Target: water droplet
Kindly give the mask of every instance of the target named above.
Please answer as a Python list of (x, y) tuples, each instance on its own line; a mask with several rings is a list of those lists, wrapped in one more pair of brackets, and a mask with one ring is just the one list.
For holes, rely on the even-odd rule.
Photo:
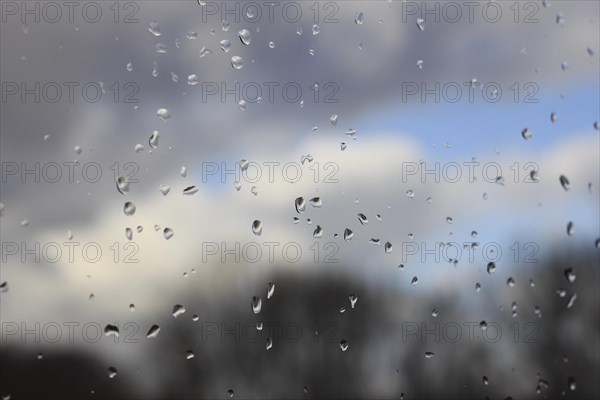
[(230, 23), (228, 21), (224, 20), (222, 22), (222, 30), (226, 32), (228, 31), (230, 27)]
[(309, 202), (310, 205), (315, 208), (319, 208), (322, 206), (322, 202), (320, 197), (314, 197), (310, 199)]
[(162, 54), (166, 54), (167, 52), (167, 48), (165, 44), (161, 43), (157, 43), (155, 46), (155, 49), (156, 53)]
[(566, 71), (568, 68), (568, 64), (567, 62), (563, 62), (562, 61), (561, 66), (562, 71)]
[(570, 186), (570, 183), (567, 177), (563, 175), (560, 175), (559, 180), (561, 185), (565, 191), (569, 190)]
[(188, 187), (187, 187), (183, 190), (183, 194), (186, 195), (192, 195), (198, 192), (199, 190), (198, 186), (193, 185)]
[(347, 351), (349, 345), (347, 340), (344, 339), (340, 341), (340, 348), (342, 351), (343, 352)]
[(262, 300), (260, 296), (253, 296), (252, 299), (251, 303), (252, 311), (256, 314), (260, 313), (260, 312), (262, 308)]
[(569, 377), (568, 380), (568, 384), (569, 388), (571, 391), (575, 391), (576, 389), (576, 379), (573, 377)]
[(163, 184), (161, 184), (158, 190), (163, 194), (161, 195), (166, 196), (170, 191), (170, 186)]
[(349, 230), (351, 229), (346, 228), (344, 231), (343, 237), (346, 242), (350, 241), (353, 237), (353, 231)]
[(411, 199), (414, 198), (415, 195), (413, 190), (407, 190), (406, 192), (406, 196)]
[(416, 23), (420, 31), (424, 31), (425, 28), (424, 23), (425, 25), (425, 20), (421, 18), (418, 18), (416, 21)]
[(416, 63), (419, 69), (423, 69), (423, 62), (424, 64), (423, 60), (418, 60), (417, 63)]
[(250, 191), (253, 195), (257, 196), (258, 194), (258, 190), (256, 186), (252, 186), (250, 189)]
[(486, 376), (483, 376), (482, 380), (484, 385), (488, 385), (489, 384), (488, 379)]
[(452, 224), (453, 223), (453, 219), (450, 217), (446, 217), (446, 221), (448, 224)]
[(104, 331), (105, 336), (113, 336), (118, 337), (119, 335), (119, 331), (118, 327), (110, 324), (109, 324), (105, 326)]
[(124, 214), (127, 216), (131, 216), (135, 213), (136, 209), (136, 207), (134, 203), (130, 202), (126, 202), (124, 205)]
[(565, 18), (563, 14), (561, 13), (557, 13), (556, 19), (556, 23), (559, 24), (564, 24)]
[(116, 185), (119, 192), (124, 195), (128, 193), (129, 191), (129, 182), (125, 177), (121, 176), (117, 178), (117, 180)]
[(318, 34), (320, 33), (320, 29), (318, 25), (316, 24), (315, 23), (312, 27), (312, 32), (313, 36)]
[(275, 49), (275, 43), (272, 41), (271, 40), (268, 44), (269, 48), (273, 49), (274, 47)]
[(269, 299), (273, 296), (275, 288), (275, 284), (273, 282), (269, 282), (268, 284), (267, 293), (267, 299)]
[(244, 45), (249, 45), (251, 42), (251, 35), (250, 31), (246, 29), (243, 29), (238, 32), (239, 37), (241, 41)]
[(392, 245), (389, 241), (385, 243), (384, 247), (385, 253), (389, 253), (388, 254), (392, 252)]
[(199, 79), (197, 74), (192, 74), (188, 76), (187, 81), (188, 85), (196, 85), (199, 83)]
[(149, 144), (151, 148), (156, 149), (158, 146), (159, 140), (159, 136), (160, 136), (159, 132), (155, 130), (151, 135), (149, 139)]
[(554, 112), (553, 111), (550, 115), (550, 119), (552, 123), (556, 122), (558, 118), (557, 114)]
[(342, 142), (341, 141), (340, 146), (341, 151), (342, 151), (346, 150), (347, 146), (346, 143)]
[(160, 331), (160, 327), (157, 325), (155, 324), (151, 326), (151, 327), (147, 333), (147, 338), (156, 338), (158, 335)]
[(363, 12), (357, 12), (355, 15), (355, 23), (358, 25), (362, 25), (364, 22), (364, 16)]
[(434, 357), (436, 355), (432, 352), (425, 352), (424, 356), (425, 356), (426, 359), (430, 359)]
[(494, 273), (496, 269), (496, 266), (494, 262), (489, 262), (487, 265), (487, 272), (490, 274)]
[(133, 233), (131, 228), (127, 227), (125, 230), (126, 239), (128, 240), (132, 240)]
[(171, 115), (168, 109), (164, 108), (159, 108), (157, 111), (157, 116), (163, 121), (168, 119), (172, 116)]
[(273, 345), (273, 341), (272, 338), (269, 337), (266, 342), (266, 350), (267, 350), (271, 349)]
[(255, 235), (260, 236), (262, 232), (262, 222), (258, 220), (255, 220), (252, 224), (252, 231)]
[(198, 33), (193, 31), (189, 31), (186, 35), (189, 40), (196, 40), (198, 37)]
[(82, 150), (80, 146), (76, 145), (75, 147), (74, 145), (74, 152), (79, 155), (80, 153), (81, 155)]
[(134, 148), (134, 150), (136, 153), (140, 153), (140, 152), (144, 151), (145, 148), (144, 147), (142, 144), (136, 144)]
[(306, 162), (310, 162), (309, 163), (313, 161), (313, 157), (309, 154), (301, 156), (301, 163), (303, 166)]
[(567, 232), (568, 236), (573, 236), (575, 232), (574, 226), (573, 222), (568, 222), (567, 227)]
[(230, 388), (227, 392), (227, 395), (231, 398), (235, 397), (234, 396), (234, 391), (231, 389)]
[(157, 77), (159, 76), (158, 63), (155, 61), (153, 61), (153, 68), (152, 75), (153, 77)]
[(109, 367), (108, 370), (108, 377), (111, 379), (115, 378), (117, 375), (117, 369), (113, 367)]
[(153, 35), (157, 37), (161, 36), (161, 33), (159, 25), (157, 21), (152, 21), (149, 25), (149, 32), (153, 34)]
[(170, 73), (171, 75), (171, 80), (176, 83), (179, 81), (179, 76), (176, 74), (172, 72)]
[(360, 213), (358, 214), (358, 218), (359, 222), (363, 225), (367, 225), (368, 224), (368, 220), (366, 216), (364, 214)]
[(129, 72), (133, 71), (133, 64), (130, 62), (126, 64), (126, 70)]
[(509, 277), (506, 282), (509, 287), (513, 287), (515, 286), (515, 282), (514, 278), (510, 277)]
[(242, 111), (245, 111), (247, 107), (247, 104), (245, 100), (241, 99), (238, 103), (239, 106)]
[(488, 325), (487, 326), (487, 322), (484, 320), (482, 320), (479, 325), (482, 330), (486, 330)]
[(202, 58), (208, 55), (212, 54), (212, 50), (211, 50), (205, 46), (202, 46), (202, 47), (199, 52), (199, 57)]
[(239, 191), (240, 191), (241, 187), (241, 185), (238, 181), (234, 181), (233, 184), (236, 190)]
[(300, 36), (300, 34), (301, 36), (303, 31), (301, 27), (298, 27), (296, 31), (296, 34)]
[(263, 329), (263, 323), (259, 321), (257, 321), (256, 328), (258, 331), (262, 331)]
[(350, 294), (352, 295), (349, 295), (350, 305), (351, 303), (351, 308), (353, 308), (354, 309), (356, 304), (358, 300), (358, 296), (354, 294)]
[(418, 277), (416, 276), (414, 276), (411, 281), (411, 285), (416, 285), (418, 282)]
[(173, 317), (177, 318), (180, 314), (181, 315), (186, 312), (186, 310), (184, 306), (179, 304), (177, 304), (173, 306), (172, 313)]
[(4, 293), (8, 292), (9, 287), (7, 282), (5, 281), (0, 284), (0, 293)]
[(434, 308), (431, 313), (431, 315), (435, 318), (437, 317), (439, 313), (437, 309), (435, 308)]
[(577, 294), (575, 293), (571, 295), (567, 303), (567, 306), (566, 306), (568, 309), (572, 307), (574, 303), (577, 298)]
[(321, 226), (319, 225), (318, 224), (316, 228), (313, 232), (313, 238), (321, 238), (323, 234), (323, 230)]
[(353, 140), (356, 140), (356, 136), (357, 132), (355, 129), (350, 128), (345, 132), (345, 136), (346, 135), (350, 136)]
[(564, 270), (564, 274), (567, 280), (571, 283), (575, 281), (576, 277), (576, 276), (575, 272), (573, 268), (568, 268)]
[(521, 133), (523, 138), (526, 140), (529, 140), (533, 135), (532, 131), (528, 128), (524, 128)]
[(243, 62), (244, 64), (243, 58), (239, 56), (235, 56), (231, 57), (231, 64), (234, 69), (239, 70), (243, 67)]
[(337, 126), (338, 116), (337, 114), (333, 114), (330, 118), (330, 121), (333, 126)]
[(170, 228), (169, 227), (165, 227), (163, 231), (163, 235), (166, 240), (167, 240), (171, 239), (174, 235), (174, 231)]
[(305, 211), (306, 203), (303, 197), (299, 197), (295, 199), (295, 208), (298, 214), (299, 213), (300, 214), (304, 212)]
[(183, 165), (180, 169), (180, 175), (185, 178), (187, 175), (187, 168), (184, 166)]
[(195, 356), (193, 351), (191, 350), (187, 350), (186, 353), (186, 359), (189, 360), (193, 359)]

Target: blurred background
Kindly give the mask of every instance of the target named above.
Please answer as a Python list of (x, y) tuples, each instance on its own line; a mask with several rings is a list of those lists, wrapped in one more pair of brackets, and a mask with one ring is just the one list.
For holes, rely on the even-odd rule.
[(0, 33), (2, 97), (0, 127), (2, 174), (0, 193), (2, 258), (0, 282), (1, 353), (0, 394), (3, 399), (40, 398), (186, 398), (599, 398), (600, 322), (599, 316), (600, 214), (599, 203), (600, 3), (593, 1), (282, 1), (276, 2), (175, 0), (51, 2), (2, 0)]

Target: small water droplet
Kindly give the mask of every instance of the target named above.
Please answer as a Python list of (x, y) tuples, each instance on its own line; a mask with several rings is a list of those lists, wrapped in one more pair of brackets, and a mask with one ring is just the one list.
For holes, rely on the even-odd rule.
[(227, 395), (231, 398), (235, 397), (234, 396), (234, 391), (231, 389), (230, 388), (227, 392)]
[(157, 37), (161, 36), (161, 32), (160, 30), (159, 23), (156, 21), (152, 21), (149, 25), (149, 32), (153, 34), (153, 35)]
[(241, 41), (244, 45), (249, 45), (251, 42), (251, 35), (250, 31), (246, 29), (243, 29), (238, 32), (239, 37)]
[(159, 326), (155, 324), (151, 326), (151, 327), (147, 333), (147, 338), (156, 338), (158, 335), (160, 331), (160, 326)]
[(192, 195), (198, 192), (199, 190), (198, 186), (193, 185), (188, 187), (187, 187), (183, 190), (183, 194), (186, 195)]
[(552, 123), (556, 122), (558, 119), (558, 117), (556, 113), (554, 112), (553, 111), (550, 115), (550, 119)]
[(446, 221), (448, 224), (452, 224), (453, 222), (453, 218), (451, 217), (446, 217)]
[(300, 36), (301, 34), (302, 36), (303, 31), (301, 27), (298, 27), (296, 31), (296, 34)]
[(532, 131), (528, 128), (524, 128), (521, 132), (522, 136), (525, 140), (529, 140), (533, 135)]
[(165, 196), (170, 192), (170, 186), (163, 184), (161, 184), (158, 189), (164, 197)]
[(341, 351), (344, 352), (348, 350), (349, 345), (347, 340), (343, 339), (344, 340), (341, 340), (339, 344), (340, 346)]
[(414, 198), (415, 194), (413, 190), (407, 190), (406, 192), (406, 196), (411, 199)]
[(186, 359), (189, 360), (193, 359), (195, 356), (193, 351), (191, 350), (187, 350), (186, 353)]
[(385, 253), (389, 253), (388, 254), (392, 252), (392, 245), (389, 241), (385, 243), (384, 247)]
[(299, 197), (295, 199), (295, 206), (296, 212), (300, 214), (304, 212), (306, 207), (306, 203), (303, 197)]
[(157, 111), (157, 115), (160, 119), (164, 121), (170, 118), (171, 116), (171, 115), (168, 109), (164, 108), (159, 108)]
[(411, 281), (411, 285), (416, 285), (418, 282), (418, 277), (416, 276), (414, 276)]
[(260, 236), (262, 232), (262, 222), (259, 220), (255, 220), (252, 224), (252, 231), (255, 235)]
[(320, 33), (320, 29), (318, 25), (316, 24), (315, 23), (312, 27), (312, 32), (313, 36), (318, 34)]
[(269, 48), (273, 49), (274, 47), (275, 49), (275, 43), (272, 41), (271, 40), (268, 44)]
[(564, 270), (564, 274), (567, 280), (571, 283), (575, 281), (576, 277), (576, 276), (575, 272), (573, 268), (568, 268)]
[(509, 277), (506, 282), (508, 287), (513, 287), (515, 286), (515, 282), (514, 278), (510, 277)]
[(186, 310), (184, 306), (179, 304), (177, 304), (173, 306), (172, 313), (173, 317), (177, 318), (180, 314), (181, 315), (186, 312)]
[(346, 242), (350, 241), (353, 237), (353, 231), (349, 230), (351, 229), (346, 228), (344, 231), (343, 237)]
[(358, 296), (355, 294), (350, 294), (349, 297), (350, 303), (352, 308), (354, 309), (356, 304), (358, 300)]
[(115, 378), (117, 375), (117, 369), (113, 367), (109, 367), (108, 370), (108, 377), (111, 379)]
[(573, 391), (577, 390), (576, 389), (576, 379), (573, 377), (569, 377), (567, 382), (570, 390)]
[(269, 282), (268, 284), (267, 293), (267, 299), (269, 299), (273, 296), (275, 288), (275, 284), (273, 282)]
[(269, 337), (266, 342), (266, 346), (265, 344), (266, 350), (267, 350), (271, 349), (273, 345), (273, 341), (272, 338)]
[(188, 76), (187, 81), (188, 85), (189, 85), (193, 86), (198, 84), (199, 83), (199, 79), (197, 74), (192, 74)]
[(567, 177), (563, 175), (560, 175), (559, 180), (561, 185), (565, 191), (569, 190), (570, 186), (570, 183)]
[(496, 269), (496, 266), (494, 262), (489, 262), (487, 265), (487, 272), (490, 274), (494, 273)]
[(484, 320), (482, 320), (479, 325), (482, 330), (486, 330), (488, 325), (486, 321)]
[(202, 46), (202, 47), (199, 52), (199, 57), (202, 58), (208, 55), (212, 54), (212, 50), (211, 50), (205, 46)]
[(163, 235), (166, 240), (167, 240), (171, 239), (174, 235), (174, 231), (170, 228), (169, 227), (165, 227), (163, 231)]
[(358, 25), (362, 25), (364, 22), (364, 16), (363, 12), (357, 12), (355, 15), (355, 23)]
[(338, 116), (337, 114), (333, 114), (330, 118), (330, 121), (333, 126), (337, 126)]
[(242, 57), (238, 56), (235, 56), (231, 57), (231, 64), (234, 69), (239, 70), (243, 67), (244, 63), (244, 61)]
[(368, 224), (368, 220), (366, 216), (364, 214), (360, 213), (358, 214), (358, 218), (359, 222), (363, 225), (367, 225)]
[(155, 130), (151, 135), (149, 139), (149, 144), (151, 148), (156, 149), (158, 146), (159, 140), (159, 136), (160, 136), (159, 132)]
[(573, 236), (575, 232), (574, 226), (573, 222), (568, 222), (566, 230), (567, 230), (568, 237), (569, 236)]
[(574, 303), (577, 298), (577, 294), (575, 293), (573, 293), (570, 297), (567, 303), (567, 306), (566, 306), (568, 309), (572, 307)]
[(309, 202), (310, 205), (315, 208), (319, 208), (322, 206), (322, 202), (320, 197), (314, 197), (310, 199)]
[(434, 357), (436, 355), (432, 352), (425, 352), (424, 356), (425, 356), (426, 359), (430, 359)]
[(483, 376), (482, 380), (484, 385), (488, 385), (489, 383), (488, 378), (485, 376)]
[(262, 308), (262, 300), (260, 296), (253, 296), (252, 299), (251, 303), (252, 311), (256, 314), (260, 313), (260, 312)]
[(313, 238), (321, 238), (323, 234), (323, 230), (321, 226), (319, 225), (318, 224), (316, 228), (313, 232)]
[(155, 49), (156, 53), (162, 54), (166, 54), (167, 52), (167, 47), (165, 44), (161, 43), (158, 43), (155, 45)]
[(416, 21), (416, 23), (420, 31), (424, 31), (425, 28), (424, 23), (425, 25), (425, 20), (421, 18), (418, 18)]
[(126, 239), (128, 240), (132, 240), (133, 233), (131, 228), (127, 227), (125, 230)]
[(134, 203), (130, 202), (126, 202), (124, 205), (124, 214), (127, 216), (131, 216), (135, 213), (136, 209), (136, 207)]

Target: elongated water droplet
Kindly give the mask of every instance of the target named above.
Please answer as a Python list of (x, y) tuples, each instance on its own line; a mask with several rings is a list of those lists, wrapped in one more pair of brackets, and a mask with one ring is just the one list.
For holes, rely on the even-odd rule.
[(267, 350), (271, 349), (273, 345), (273, 341), (271, 337), (269, 337), (266, 342), (266, 346), (265, 344), (266, 350)]
[(367, 225), (368, 224), (368, 220), (366, 216), (364, 214), (360, 213), (358, 214), (358, 218), (359, 222), (363, 225)]
[(561, 185), (565, 191), (569, 190), (570, 186), (570, 183), (567, 177), (563, 175), (560, 175), (559, 180)]
[(242, 57), (238, 56), (235, 56), (231, 57), (231, 64), (234, 69), (239, 70), (243, 67), (244, 63), (244, 61)]
[(414, 276), (411, 281), (411, 285), (416, 285), (418, 282), (418, 277), (416, 276)]
[(568, 237), (569, 236), (573, 236), (575, 232), (574, 226), (573, 222), (568, 222), (566, 230), (567, 230)]
[(483, 376), (482, 381), (484, 385), (488, 385), (489, 384), (488, 379), (486, 376)]
[(385, 253), (391, 253), (392, 251), (392, 245), (389, 241), (385, 243), (384, 247)]
[(117, 178), (117, 180), (116, 185), (119, 192), (124, 195), (128, 193), (129, 191), (129, 182), (125, 177), (121, 176)]
[(158, 63), (155, 61), (153, 61), (153, 66), (152, 75), (153, 77), (157, 77), (159, 76)]
[(313, 161), (313, 157), (309, 154), (301, 156), (301, 164), (303, 165), (307, 162), (309, 163)]
[(188, 360), (190, 360), (194, 358), (195, 356), (193, 351), (192, 350), (188, 350), (187, 349), (185, 358)]
[(304, 212), (305, 211), (306, 203), (303, 197), (299, 197), (295, 199), (295, 208), (298, 214), (299, 213), (300, 214)]
[(416, 21), (416, 23), (420, 31), (424, 31), (425, 27), (425, 20), (421, 18), (418, 18)]
[(355, 23), (358, 25), (362, 25), (364, 22), (364, 16), (363, 12), (357, 12), (355, 15)]
[(159, 25), (157, 21), (152, 21), (149, 25), (149, 32), (153, 34), (153, 35), (157, 37), (161, 36), (161, 33)]
[(134, 203), (132, 202), (126, 202), (124, 205), (124, 214), (127, 216), (131, 216), (135, 213), (136, 209), (136, 207)]
[(230, 50), (231, 46), (231, 44), (229, 40), (225, 39), (219, 42), (220, 46), (222, 51), (226, 53)]
[(170, 186), (163, 184), (162, 183), (159, 187), (159, 190), (163, 196), (166, 196), (170, 191)]
[(151, 326), (151, 327), (147, 333), (147, 338), (156, 338), (158, 335), (160, 331), (160, 327), (157, 325), (155, 324)]
[(321, 238), (323, 234), (323, 230), (321, 226), (319, 225), (318, 224), (316, 228), (313, 232), (313, 238)]
[(337, 114), (333, 114), (330, 118), (330, 121), (333, 126), (336, 126), (337, 124), (338, 119), (338, 115)]
[(426, 359), (430, 359), (434, 357), (436, 355), (432, 352), (425, 352), (424, 356)]
[(186, 312), (186, 310), (184, 306), (179, 304), (177, 304), (173, 306), (172, 313), (173, 317), (177, 318), (180, 314), (181, 315)]
[(149, 139), (149, 144), (151, 148), (156, 149), (158, 146), (159, 140), (159, 136), (160, 136), (159, 132), (155, 130), (151, 135)]
[(358, 296), (355, 294), (350, 294), (349, 297), (350, 303), (352, 308), (354, 309), (356, 304), (358, 300)]
[(349, 346), (349, 345), (347, 340), (344, 339), (340, 341), (340, 348), (342, 352), (346, 352)]
[(249, 45), (251, 42), (251, 35), (250, 31), (246, 29), (243, 29), (238, 32), (239, 37), (241, 41), (244, 45)]
[(262, 222), (259, 220), (255, 220), (252, 224), (252, 231), (255, 235), (260, 236), (262, 232)]
[(256, 314), (260, 313), (260, 312), (262, 308), (262, 300), (260, 296), (253, 296), (252, 299), (251, 303), (252, 311)]
[(128, 240), (132, 240), (133, 233), (131, 228), (127, 227), (125, 230), (126, 238)]
[(269, 299), (273, 296), (275, 288), (275, 284), (273, 282), (269, 282), (268, 284), (267, 293), (267, 299)]
[(183, 190), (183, 194), (186, 195), (192, 195), (198, 192), (199, 190), (198, 186), (193, 185), (188, 187), (187, 187)]
[(573, 306), (575, 301), (577, 298), (577, 294), (575, 293), (573, 293), (570, 297), (568, 301), (566, 306), (568, 309), (572, 307)]
[(550, 115), (550, 119), (552, 123), (556, 122), (558, 118), (556, 113), (554, 112), (553, 111)]

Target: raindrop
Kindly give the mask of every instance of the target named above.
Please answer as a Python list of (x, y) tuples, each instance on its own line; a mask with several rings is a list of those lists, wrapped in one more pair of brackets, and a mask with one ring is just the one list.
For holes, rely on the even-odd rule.
[(423, 69), (423, 60), (418, 60), (417, 63), (417, 65), (419, 69)]
[(303, 31), (301, 27), (298, 27), (296, 31), (296, 34), (300, 36), (300, 34), (301, 36)]
[(111, 379), (117, 376), (117, 369), (113, 367), (109, 367), (108, 370), (108, 377)]
[(151, 148), (156, 149), (158, 146), (159, 140), (159, 136), (160, 136), (159, 132), (155, 130), (151, 135), (149, 140), (149, 144)]
[(262, 331), (263, 329), (263, 323), (259, 321), (257, 321), (256, 328), (258, 331)]
[(124, 195), (128, 193), (129, 191), (129, 182), (125, 177), (121, 176), (117, 178), (117, 180), (116, 185), (119, 192)]
[(222, 22), (222, 30), (226, 32), (228, 31), (230, 27), (230, 23), (228, 21), (224, 20)]
[(167, 48), (165, 44), (161, 43), (158, 43), (155, 45), (155, 49), (157, 53), (162, 54), (166, 54), (167, 52)]
[(161, 33), (158, 22), (156, 21), (152, 21), (149, 26), (149, 32), (153, 34), (153, 35), (157, 37), (161, 36)]
[(349, 297), (350, 302), (351, 306), (351, 308), (355, 308), (355, 306), (358, 300), (358, 296), (354, 294), (351, 294)]
[(565, 191), (570, 189), (570, 183), (567, 177), (563, 175), (560, 175), (559, 180), (561, 185)]
[(155, 61), (153, 61), (153, 67), (152, 76), (154, 77), (158, 77), (159, 75), (158, 67), (158, 63)]
[(577, 294), (575, 293), (571, 295), (567, 303), (567, 308), (571, 308), (572, 307), (574, 303), (577, 298)]
[(480, 292), (481, 289), (481, 285), (478, 283), (476, 283), (475, 288), (476, 292)]
[(303, 197), (299, 197), (295, 199), (295, 208), (297, 212), (298, 213), (302, 214), (305, 210), (306, 205), (305, 201)]
[(212, 50), (208, 49), (206, 46), (202, 46), (202, 47), (199, 52), (199, 57), (202, 58), (206, 56), (212, 54)]
[(191, 350), (187, 350), (186, 353), (186, 359), (189, 360), (193, 359), (195, 356), (193, 351)]
[(273, 296), (275, 288), (275, 284), (273, 282), (269, 282), (268, 284), (267, 293), (267, 299), (269, 299)]
[(109, 324), (104, 328), (104, 332), (105, 336), (113, 336), (118, 337), (119, 335), (119, 328), (113, 325)]
[(321, 226), (319, 225), (317, 225), (317, 226), (313, 233), (313, 238), (321, 238), (323, 234), (323, 230)]
[(416, 276), (414, 276), (411, 281), (411, 285), (416, 285), (418, 282), (418, 277)]
[(392, 245), (389, 241), (385, 243), (384, 247), (385, 253), (391, 253), (392, 251)]
[(567, 280), (571, 283), (575, 281), (576, 277), (575, 270), (574, 272), (573, 268), (568, 268), (564, 270), (564, 274)]
[(260, 312), (262, 308), (262, 300), (260, 296), (253, 296), (252, 299), (251, 303), (252, 311), (256, 314), (260, 313)]
[(354, 129), (350, 128), (345, 132), (345, 136), (346, 135), (350, 136), (353, 140), (356, 140), (356, 135), (357, 131)]
[(569, 377), (568, 380), (568, 384), (569, 388), (571, 391), (575, 391), (576, 389), (576, 379), (573, 377)]
[(486, 330), (488, 325), (486, 321), (484, 320), (482, 320), (479, 325), (482, 330)]
[(82, 150), (80, 146), (76, 145), (74, 148), (75, 153), (79, 155), (80, 153), (81, 155)]
[(171, 115), (168, 109), (164, 108), (159, 108), (157, 111), (157, 116), (164, 121), (165, 120), (169, 119), (171, 116)]
[(563, 14), (562, 13), (558, 13), (556, 17), (556, 23), (559, 24), (563, 24), (565, 20), (565, 18)]
[(132, 240), (133, 233), (131, 228), (127, 227), (125, 230), (125, 233), (127, 240)]
[(319, 208), (322, 206), (322, 202), (320, 197), (314, 197), (310, 199), (309, 202), (310, 205), (315, 208)]
[(133, 303), (129, 305), (129, 308), (131, 312), (134, 312), (135, 310), (135, 306)]
[(187, 187), (183, 190), (183, 194), (186, 195), (192, 195), (198, 192), (199, 190), (198, 186), (193, 185), (188, 187)]
[(161, 184), (158, 189), (164, 197), (165, 196), (170, 192), (170, 186), (163, 184)]
[(341, 141), (340, 146), (341, 151), (344, 151), (347, 147), (346, 143), (342, 142)]
[(234, 69), (240, 70), (243, 66), (243, 58), (239, 56), (235, 56), (231, 57), (231, 64)]
[(250, 189), (250, 191), (253, 195), (257, 196), (258, 195), (258, 191), (256, 186), (252, 186)]
[(424, 356), (425, 356), (426, 359), (430, 359), (434, 357), (436, 355), (432, 352), (425, 352)]
[(133, 65), (130, 61), (128, 64), (127, 62), (126, 69), (129, 72), (133, 71)]
[(453, 223), (453, 219), (450, 217), (446, 217), (446, 221), (448, 224), (452, 224)]
[(496, 269), (496, 266), (494, 262), (489, 262), (487, 265), (487, 272), (490, 274), (494, 273)]
[(312, 32), (313, 36), (318, 34), (320, 33), (320, 29), (318, 25), (316, 24), (315, 23), (312, 27)]
[(431, 315), (435, 318), (437, 317), (439, 313), (437, 309), (435, 308), (434, 308), (431, 313)]
[(151, 327), (147, 333), (147, 338), (156, 338), (158, 335), (160, 331), (160, 327), (157, 325), (155, 324), (151, 326)]
[(231, 44), (229, 40), (223, 39), (225, 40), (221, 40), (219, 44), (223, 52), (227, 53), (230, 50)]
[(532, 131), (528, 128), (524, 128), (521, 132), (522, 136), (525, 140), (529, 140), (532, 136), (533, 135)]
[(250, 31), (246, 29), (243, 29), (238, 32), (239, 37), (241, 41), (244, 45), (249, 45), (251, 42), (251, 35)]
[(567, 232), (568, 236), (573, 236), (573, 235), (575, 232), (574, 226), (573, 222), (568, 222), (567, 227)]
[(237, 191), (240, 191), (241, 187), (241, 185), (238, 181), (234, 181), (233, 184)]
[(166, 240), (167, 240), (171, 239), (174, 235), (174, 233), (172, 229), (168, 227), (165, 227), (163, 231), (163, 235)]
[(347, 351), (349, 345), (347, 340), (344, 339), (340, 341), (340, 348), (342, 351), (343, 352)]
[(227, 392), (227, 395), (231, 398), (235, 397), (234, 396), (234, 391), (231, 389), (230, 388)]
[(349, 230), (351, 229), (346, 228), (344, 231), (343, 237), (346, 242), (350, 241), (353, 237), (353, 231)]
[(134, 203), (130, 202), (126, 202), (124, 205), (124, 214), (127, 216), (131, 216), (135, 213), (136, 209), (136, 207)]
[(363, 12), (357, 12), (355, 15), (355, 23), (358, 25), (362, 25), (364, 22), (364, 16)]
[(271, 40), (268, 44), (269, 48), (273, 49), (274, 47), (275, 49), (275, 43), (272, 41)]
[(424, 22), (425, 24), (425, 20), (421, 18), (418, 18), (416, 21), (416, 23), (420, 31), (422, 31), (425, 29)]
[(184, 306), (179, 304), (177, 304), (173, 306), (172, 313), (173, 317), (177, 318), (180, 314), (181, 315), (186, 312), (186, 310)]
[(360, 213), (358, 215), (358, 219), (361, 224), (364, 225), (368, 224), (368, 220), (366, 216), (364, 214)]
[(476, 238), (478, 234), (478, 232), (474, 230), (471, 232), (471, 237)]
[(414, 198), (414, 194), (415, 195), (413, 190), (407, 190), (406, 192), (406, 196), (411, 199)]
[(180, 169), (180, 175), (185, 178), (187, 175), (187, 168), (184, 166), (183, 165)]
[(313, 157), (309, 154), (301, 156), (301, 163), (303, 166), (306, 162), (310, 162), (309, 163), (313, 161)]
[(488, 385), (489, 384), (488, 379), (486, 376), (483, 376), (482, 380), (484, 385)]
[(8, 288), (8, 283), (5, 281), (0, 284), (0, 293), (4, 293), (8, 292), (9, 286)]
[(266, 342), (266, 350), (267, 350), (271, 349), (273, 345), (273, 341), (272, 338), (269, 337)]
[(333, 114), (330, 118), (330, 121), (333, 126), (336, 126), (337, 124), (338, 119), (338, 115), (337, 114)]
[(558, 118), (556, 113), (554, 112), (553, 111), (550, 115), (550, 119), (552, 123), (556, 122)]
[(239, 106), (242, 111), (245, 111), (247, 107), (247, 104), (245, 100), (241, 99), (238, 103)]
[(260, 236), (262, 232), (262, 222), (258, 220), (255, 220), (252, 224), (252, 231), (255, 235)]
[(199, 79), (197, 74), (192, 74), (188, 76), (187, 81), (188, 85), (196, 85), (199, 83)]
[(563, 63), (562, 61), (561, 66), (562, 71), (566, 71), (568, 68), (568, 63), (564, 62)]

